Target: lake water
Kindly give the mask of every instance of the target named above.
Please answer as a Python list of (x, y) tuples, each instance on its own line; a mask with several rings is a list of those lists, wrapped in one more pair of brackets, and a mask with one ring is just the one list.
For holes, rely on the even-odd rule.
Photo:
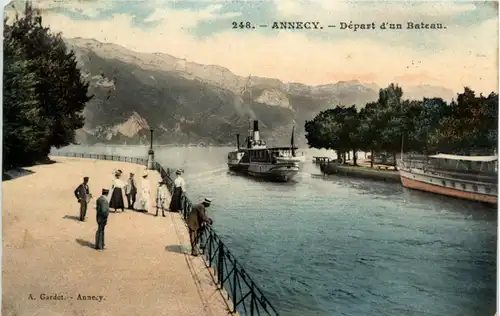
[[(229, 148), (190, 148), (156, 147), (156, 159), (165, 167), (184, 168), (188, 194), (194, 202), (208, 196), (214, 199), (209, 214), (214, 220), (214, 227), (281, 315), (299, 316), (318, 315), (392, 315), (396, 316), (491, 315), (495, 312), (497, 214), (496, 210), (474, 203), (404, 189), (400, 185), (331, 176), (322, 176), (317, 166), (307, 161), (296, 182), (283, 184), (259, 181), (229, 173), (225, 161)], [(145, 156), (147, 147), (105, 146), (82, 147), (72, 146), (63, 151), (113, 154), (129, 156)], [(308, 158), (315, 155), (328, 156), (324, 152), (307, 150)]]

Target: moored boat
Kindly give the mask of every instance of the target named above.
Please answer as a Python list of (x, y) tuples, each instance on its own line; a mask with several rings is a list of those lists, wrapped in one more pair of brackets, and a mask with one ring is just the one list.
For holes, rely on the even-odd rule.
[(497, 204), (498, 188), (498, 156), (464, 156), (444, 154), (439, 154), (426, 157), (411, 157), (403, 158), (397, 162), (402, 184), (404, 187), (464, 199), (493, 204)]

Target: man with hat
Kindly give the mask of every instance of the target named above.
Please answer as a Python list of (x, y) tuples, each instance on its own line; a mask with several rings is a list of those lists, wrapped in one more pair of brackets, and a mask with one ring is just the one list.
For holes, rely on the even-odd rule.
[(181, 175), (182, 175), (182, 170), (178, 169), (176, 172), (176, 178), (174, 181), (174, 186), (171, 200), (170, 204), (169, 209), (172, 212), (179, 212), (182, 208), (181, 202), (182, 200), (182, 195), (186, 193), (185, 186), (185, 181)]
[(98, 250), (103, 250), (105, 245), (104, 240), (104, 230), (107, 223), (109, 212), (109, 204), (107, 198), (109, 191), (108, 189), (102, 189), (102, 195), (97, 199), (96, 204), (96, 217), (98, 228), (96, 232), (96, 236), (95, 249)]
[(189, 231), (190, 240), (191, 246), (191, 253), (194, 257), (199, 255), (197, 248), (198, 238), (198, 234), (205, 224), (212, 224), (212, 219), (206, 216), (206, 212), (205, 209), (209, 207), (211, 203), (210, 199), (205, 198), (203, 202), (199, 204), (193, 205), (191, 211), (189, 214), (187, 220), (187, 224)]
[(137, 193), (137, 187), (136, 182), (134, 178), (134, 173), (130, 173), (130, 177), (129, 177), (125, 192), (126, 194), (128, 205), (128, 209), (133, 209), (134, 204), (135, 204)]
[(79, 204), (80, 204), (80, 218), (79, 216), (80, 221), (84, 221), (86, 216), (87, 209), (87, 205), (90, 200), (92, 196), (89, 191), (88, 180), (89, 182), (89, 177), (84, 177), (83, 179), (83, 183), (81, 184), (75, 189), (74, 194), (77, 199)]

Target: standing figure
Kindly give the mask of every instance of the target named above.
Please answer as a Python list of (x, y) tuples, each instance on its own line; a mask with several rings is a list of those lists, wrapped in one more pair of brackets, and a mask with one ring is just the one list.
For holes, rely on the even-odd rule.
[(84, 221), (86, 216), (88, 201), (89, 202), (92, 196), (89, 191), (88, 180), (89, 182), (89, 177), (84, 177), (83, 179), (83, 183), (81, 184), (75, 189), (74, 194), (77, 199), (79, 204), (80, 204), (80, 215), (79, 219), (80, 221)]
[(115, 178), (113, 181), (111, 189), (111, 198), (109, 202), (109, 207), (114, 209), (116, 213), (119, 208), (123, 213), (124, 209), (123, 188), (125, 187), (125, 183), (121, 180), (122, 171), (118, 169), (115, 173)]
[(143, 212), (147, 212), (149, 211), (150, 203), (150, 199), (151, 191), (150, 184), (148, 178), (148, 174), (146, 170), (143, 175), (143, 177), (141, 181), (140, 193), (139, 198), (134, 208), (139, 211)]
[(205, 209), (209, 207), (211, 203), (210, 199), (205, 198), (203, 202), (199, 204), (194, 205), (191, 210), (190, 214), (188, 216), (187, 220), (187, 224), (189, 231), (190, 240), (191, 246), (191, 256), (198, 256), (199, 254), (197, 247), (198, 239), (198, 235), (205, 224), (212, 224), (212, 219), (206, 216)]
[(109, 193), (109, 190), (105, 189), (102, 189), (102, 195), (97, 199), (96, 204), (96, 217), (98, 228), (96, 232), (96, 236), (95, 249), (99, 250), (103, 250), (105, 245), (104, 238), (104, 230), (107, 223), (109, 212), (109, 205), (108, 201), (106, 197)]
[(165, 208), (166, 208), (165, 204), (169, 194), (165, 179), (162, 179), (159, 183), (156, 194), (156, 215), (154, 216), (158, 216), (159, 211), (160, 207), (162, 211), (162, 216), (165, 217)]
[(128, 209), (133, 209), (136, 200), (137, 190), (136, 182), (134, 178), (134, 173), (130, 173), (130, 178), (128, 179), (128, 183), (126, 187), (126, 194), (128, 205)]
[(182, 195), (186, 193), (185, 186), (185, 181), (182, 176), (181, 177), (182, 171), (177, 169), (176, 173), (177, 177), (174, 181), (174, 186), (171, 200), (170, 204), (169, 209), (172, 212), (178, 212), (182, 209), (181, 202)]

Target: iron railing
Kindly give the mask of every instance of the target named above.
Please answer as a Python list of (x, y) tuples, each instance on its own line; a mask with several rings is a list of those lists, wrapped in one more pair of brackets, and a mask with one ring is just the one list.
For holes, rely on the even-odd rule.
[(60, 156), (69, 157), (82, 158), (102, 160), (118, 161), (123, 162), (132, 163), (142, 165), (147, 165), (147, 159), (135, 157), (128, 157), (117, 155), (97, 154), (83, 153), (61, 152), (56, 151), (49, 154), (49, 155), (54, 156)]
[[(259, 316), (264, 315), (278, 316), (279, 314), (245, 270), (242, 266), (236, 259), (212, 227), (208, 225), (201, 230), (199, 236), (199, 246), (205, 258), (205, 264), (212, 269), (217, 280), (217, 285), (225, 290), (232, 304), (231, 308), (233, 313), (237, 312), (241, 315)], [(147, 166), (148, 159), (115, 155), (58, 152), (57, 152), (50, 154), (54, 156), (60, 156), (106, 160), (127, 162)], [(153, 162), (153, 169), (160, 174), (162, 178), (166, 180), (169, 191), (173, 194), (174, 180), (174, 170), (169, 168), (165, 169), (157, 162)], [(186, 221), (193, 205), (189, 198), (184, 194), (181, 199), (181, 203), (182, 207), (181, 212), (182, 218)]]

